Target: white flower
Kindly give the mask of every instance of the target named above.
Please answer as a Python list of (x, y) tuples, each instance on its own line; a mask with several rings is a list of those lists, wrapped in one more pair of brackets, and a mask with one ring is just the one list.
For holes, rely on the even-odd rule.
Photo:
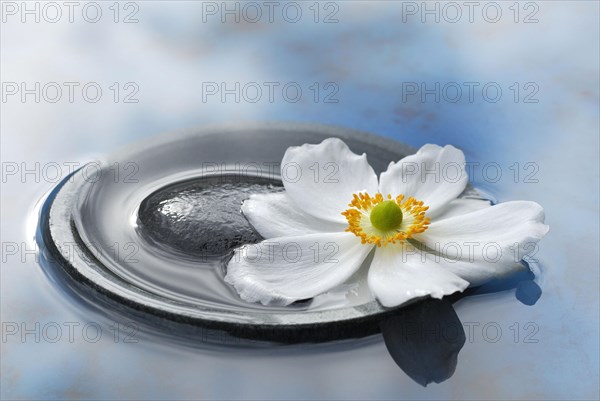
[(417, 297), (428, 296), (439, 298), (522, 268), (520, 260), (535, 249), (534, 245), (548, 232), (542, 207), (535, 202), (517, 201), (490, 206), (487, 201), (456, 198), (464, 191), (468, 180), (463, 152), (451, 146), (424, 145), (417, 153), (390, 165), (378, 180), (365, 155), (355, 155), (340, 139), (330, 138), (317, 145), (307, 144), (287, 150), (281, 163), (285, 192), (254, 195), (242, 204), (242, 211), (254, 227), (266, 240), (258, 244), (238, 248), (227, 267), (226, 281), (235, 287), (242, 299), (267, 305), (286, 305), (298, 300), (311, 298), (343, 283), (358, 270), (370, 252), (376, 249), (368, 273), (368, 287), (383, 306), (396, 306)]

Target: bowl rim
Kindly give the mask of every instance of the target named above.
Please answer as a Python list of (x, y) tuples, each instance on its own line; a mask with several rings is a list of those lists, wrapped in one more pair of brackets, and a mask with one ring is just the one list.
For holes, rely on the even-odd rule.
[[(297, 312), (248, 310), (241, 313), (230, 309), (197, 305), (191, 308), (171, 299), (164, 298), (132, 285), (109, 271), (84, 244), (73, 221), (72, 214), (80, 195), (85, 192), (87, 182), (82, 176), (82, 167), (63, 180), (47, 198), (45, 212), (40, 221), (44, 239), (44, 244), (59, 261), (64, 270), (70, 277), (91, 290), (131, 308), (172, 321), (235, 332), (253, 333), (262, 338), (265, 333), (285, 334), (295, 330), (328, 331), (335, 332), (336, 338), (349, 336), (343, 334), (347, 330), (352, 333), (377, 330), (378, 321), (398, 308), (385, 308), (376, 299), (360, 305), (336, 309)], [(111, 155), (110, 160), (119, 159), (133, 151), (140, 152), (169, 143), (195, 137), (244, 131), (308, 131), (324, 139), (332, 137), (363, 142), (389, 150), (400, 155), (415, 153), (414, 148), (391, 139), (344, 127), (310, 123), (268, 122), (242, 122), (204, 126), (162, 134), (153, 139), (131, 145)]]

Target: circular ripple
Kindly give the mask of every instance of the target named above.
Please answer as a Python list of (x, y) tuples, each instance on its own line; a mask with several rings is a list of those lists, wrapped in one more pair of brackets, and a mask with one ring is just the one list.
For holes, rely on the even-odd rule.
[[(291, 333), (308, 332), (315, 340), (363, 335), (375, 331), (382, 315), (391, 312), (372, 299), (361, 275), (354, 276), (345, 288), (287, 307), (267, 307), (243, 302), (223, 279), (224, 269), (232, 249), (241, 244), (260, 240), (240, 212), (239, 206), (250, 194), (281, 190), (274, 165), (280, 163), (287, 147), (318, 142), (330, 137), (342, 138), (356, 154), (367, 153), (369, 161), (377, 174), (385, 170), (390, 162), (414, 153), (414, 149), (391, 140), (347, 129), (319, 125), (279, 123), (205, 128), (172, 134), (132, 147), (107, 159), (101, 172), (92, 179), (84, 167), (59, 185), (46, 202), (41, 222), (44, 244), (53, 254), (66, 274), (89, 291), (89, 299), (94, 301), (104, 297), (114, 305), (122, 305), (137, 313), (164, 318), (168, 321), (221, 329), (249, 336), (272, 339), (279, 334), (290, 337)], [(116, 181), (115, 168), (129, 171)]]

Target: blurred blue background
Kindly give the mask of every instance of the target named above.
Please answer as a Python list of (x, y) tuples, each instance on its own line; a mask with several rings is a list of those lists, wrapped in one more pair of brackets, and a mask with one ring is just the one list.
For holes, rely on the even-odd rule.
[[(475, 2), (473, 10), (461, 3), (380, 1), (275, 2), (270, 16), (266, 3), (137, 1), (76, 4), (70, 23), (67, 7), (57, 2), (61, 17), (43, 2), (3, 2), (1, 34), (2, 118), (2, 231), (1, 310), (3, 323), (1, 393), (3, 399), (448, 399), (599, 399), (599, 2), (591, 1)], [(338, 125), (372, 132), (418, 147), (425, 143), (452, 144), (463, 149), (473, 169), (472, 182), (502, 200), (529, 199), (543, 204), (551, 230), (536, 255), (545, 272), (539, 281), (544, 293), (538, 304), (528, 307), (503, 293), (466, 298), (455, 305), (460, 319), (475, 329), (461, 352), (455, 376), (444, 383), (423, 388), (406, 377), (393, 362), (379, 336), (343, 344), (246, 350), (198, 350), (142, 339), (136, 343), (117, 342), (106, 325), (98, 342), (83, 341), (80, 328), (98, 318), (62, 295), (43, 273), (31, 251), (37, 203), (54, 185), (54, 163), (66, 176), (68, 163), (83, 163), (163, 132), (207, 124), (271, 120), (313, 122)], [(79, 323), (72, 343), (66, 334), (56, 343), (6, 332), (10, 328), (34, 328), (37, 322)], [(503, 329), (499, 340), (491, 341), (481, 329), (491, 321)], [(222, 98), (221, 84), (241, 91)], [(72, 100), (64, 83), (75, 83)], [(103, 91), (95, 101), (94, 87)]]

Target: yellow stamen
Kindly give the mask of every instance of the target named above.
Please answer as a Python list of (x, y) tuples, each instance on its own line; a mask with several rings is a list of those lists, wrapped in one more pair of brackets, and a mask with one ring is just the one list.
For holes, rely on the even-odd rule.
[(371, 197), (368, 193), (353, 194), (353, 200), (347, 205), (351, 207), (340, 214), (345, 216), (348, 222), (348, 227), (346, 231), (351, 232), (361, 238), (362, 244), (373, 244), (379, 247), (384, 246), (390, 243), (402, 242), (416, 234), (420, 234), (426, 230), (430, 223), (430, 218), (424, 216), (429, 207), (412, 197), (405, 199), (404, 195), (399, 195), (393, 199), (400, 208), (402, 212), (403, 217), (400, 225), (390, 230), (380, 230), (371, 223), (370, 216), (373, 209), (379, 204), (388, 200), (392, 200), (392, 196), (388, 194), (386, 200), (380, 192)]

